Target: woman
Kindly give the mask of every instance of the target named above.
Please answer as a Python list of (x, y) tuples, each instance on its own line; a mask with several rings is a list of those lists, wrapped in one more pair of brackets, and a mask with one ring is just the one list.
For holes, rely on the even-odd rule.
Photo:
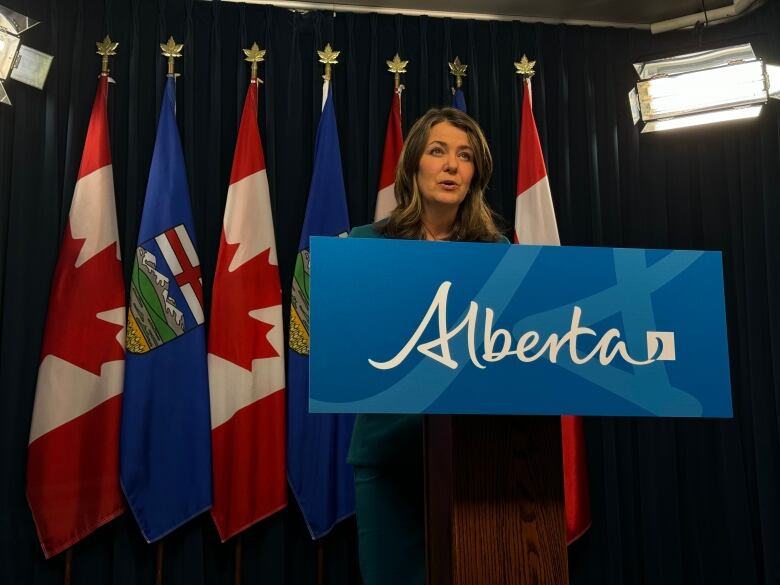
[[(484, 134), (475, 121), (464, 113), (452, 108), (430, 110), (414, 123), (406, 139), (396, 171), (395, 192), (397, 207), (386, 220), (352, 229), (351, 237), (388, 238), (509, 243), (497, 227), (492, 213), (485, 201), (484, 192), (492, 172), (492, 159)], [(357, 417), (347, 461), (355, 467), (356, 506), (361, 573), (365, 584), (423, 584), (425, 579), (422, 416), (399, 415), (365, 414)]]

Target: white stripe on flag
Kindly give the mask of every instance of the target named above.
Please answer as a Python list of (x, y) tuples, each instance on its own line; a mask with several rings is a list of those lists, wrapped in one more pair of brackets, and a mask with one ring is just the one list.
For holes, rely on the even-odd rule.
[(187, 283), (179, 287), (186, 301), (198, 324), (200, 325), (204, 323), (204, 316), (203, 309), (190, 283)]
[(109, 361), (102, 364), (101, 375), (97, 376), (54, 355), (47, 355), (42, 361), (39, 369), (36, 393), (36, 407), (30, 428), (29, 443), (60, 426), (84, 414), (110, 398), (122, 393), (124, 378), (124, 360)]
[(324, 110), (325, 105), (327, 100), (329, 88), (329, 80), (325, 80), (323, 83), (322, 94), (322, 98), (321, 111)]
[(164, 233), (157, 236), (155, 239), (163, 255), (173, 274), (177, 275), (183, 272), (182, 268), (169, 242), (165, 233)]
[(112, 165), (108, 164), (79, 179), (75, 186), (69, 217), (71, 232), (74, 239), (83, 239), (84, 241), (75, 264), (77, 268), (103, 250), (112, 243), (116, 245), (117, 260), (120, 256), (117, 235), (118, 231), (116, 217)]
[(175, 229), (181, 244), (189, 260), (190, 264), (194, 267), (199, 266), (199, 259), (197, 254), (185, 228), (183, 225), (178, 225)]
[(272, 219), (272, 215), (266, 170), (264, 169), (245, 177), (229, 186), (223, 224), (226, 241), (230, 244), (238, 243), (239, 247), (227, 269), (231, 272), (264, 251), (270, 249), (268, 263), (274, 266), (278, 266)]
[(535, 184), (517, 196), (515, 227), (516, 236), (521, 244), (544, 245), (560, 245), (554, 210), (550, 193), (548, 177), (546, 175)]
[(284, 389), (285, 385), (283, 349), (283, 336), (282, 313), (279, 305), (249, 312), (251, 318), (273, 326), (267, 335), (267, 339), (278, 354), (273, 357), (253, 359), (251, 372), (211, 353), (208, 355), (210, 380), (213, 395), (219, 396), (220, 400), (211, 400), (211, 419), (212, 429), (216, 428), (230, 419), (236, 412), (260, 399)]
[(374, 221), (378, 221), (387, 217), (388, 217), (395, 207), (396, 203), (394, 192), (394, 183), (393, 183), (386, 187), (385, 187), (378, 192)]

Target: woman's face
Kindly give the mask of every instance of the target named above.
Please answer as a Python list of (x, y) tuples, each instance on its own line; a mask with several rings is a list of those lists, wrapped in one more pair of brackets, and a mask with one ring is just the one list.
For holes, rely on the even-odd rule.
[(457, 208), (467, 195), (474, 173), (474, 153), (469, 143), (467, 133), (448, 122), (440, 122), (431, 128), (426, 145), (419, 163), (416, 178), (418, 188), (422, 197), (423, 206), (427, 211), (442, 210), (452, 207)]

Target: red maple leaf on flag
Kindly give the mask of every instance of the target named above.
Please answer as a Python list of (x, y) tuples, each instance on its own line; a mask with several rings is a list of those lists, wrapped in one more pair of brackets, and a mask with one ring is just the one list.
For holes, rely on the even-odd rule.
[(99, 313), (125, 307), (124, 284), (114, 242), (78, 267), (76, 261), (86, 239), (73, 239), (69, 222), (65, 230), (60, 253), (54, 275), (48, 310), (47, 323), (41, 358), (51, 354), (99, 376), (103, 363), (124, 359), (124, 349), (116, 337), (124, 328), (124, 324), (111, 323), (98, 317)]
[(212, 317), (209, 338), (209, 352), (250, 371), (252, 367), (252, 360), (280, 356), (266, 337), (274, 326), (250, 316), (251, 311), (281, 305), (281, 291), (279, 287), (278, 268), (269, 262), (270, 247), (230, 272), (228, 268), (240, 245), (227, 243), (223, 231), (215, 278), (212, 306)]

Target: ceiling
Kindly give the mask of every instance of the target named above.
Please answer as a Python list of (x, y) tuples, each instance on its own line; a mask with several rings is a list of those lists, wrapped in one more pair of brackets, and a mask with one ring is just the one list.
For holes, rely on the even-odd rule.
[(734, 0), (482, 0), (478, 1), (468, 0), (338, 0), (334, 2), (319, 0), (306, 0), (302, 2), (291, 2), (267, 0), (242, 0), (259, 3), (270, 3), (283, 6), (308, 5), (320, 5), (324, 8), (336, 7), (343, 10), (353, 6), (378, 10), (382, 12), (407, 11), (418, 14), (445, 15), (435, 13), (446, 13), (467, 16), (560, 22), (566, 23), (623, 26), (646, 28), (652, 23), (700, 12), (704, 9), (711, 10), (731, 5)]

